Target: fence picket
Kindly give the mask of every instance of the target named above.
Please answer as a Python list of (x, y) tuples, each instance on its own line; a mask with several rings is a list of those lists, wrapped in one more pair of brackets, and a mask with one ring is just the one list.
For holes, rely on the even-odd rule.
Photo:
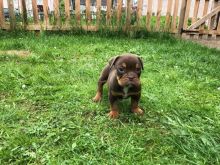
[(0, 0), (0, 27), (3, 28), (5, 23), (4, 15), (3, 8), (3, 0)]
[[(203, 16), (207, 14), (209, 2), (209, 0), (205, 0), (205, 2), (203, 12)], [(205, 23), (201, 25), (199, 29), (202, 30), (204, 30)]]
[(187, 2), (187, 0), (182, 0), (180, 11), (179, 21), (178, 28), (178, 34), (181, 34), (184, 26), (185, 14)]
[(126, 7), (127, 5), (126, 18), (126, 30), (129, 30), (130, 29), (131, 19), (131, 14), (132, 4), (132, 0), (127, 0), (127, 4)]
[(97, 8), (96, 18), (97, 16), (96, 20), (97, 19), (96, 25), (99, 26), (100, 25), (101, 15), (101, 0), (97, 0), (97, 5), (96, 3), (97, 7), (96, 5)]
[(43, 5), (44, 19), (44, 23), (46, 27), (49, 25), (49, 21), (48, 12), (48, 0), (43, 0)]
[(174, 5), (174, 9), (172, 23), (172, 32), (176, 32), (177, 27), (176, 23), (178, 10), (179, 4), (179, 0), (176, 0)]
[(149, 32), (151, 29), (151, 23), (152, 9), (152, 0), (148, 0), (148, 6), (147, 10), (146, 23), (146, 27)]
[[(214, 15), (209, 22), (208, 29), (209, 30), (213, 28), (215, 23), (215, 21), (218, 21), (216, 19), (218, 18), (216, 16), (218, 15)], [(218, 2), (215, 0), (213, 0), (212, 9), (212, 10), (216, 8), (218, 6)]]
[(106, 22), (107, 26), (109, 26), (111, 21), (111, 12), (112, 0), (107, 0), (107, 9), (106, 18)]
[(217, 31), (219, 34), (220, 36), (220, 17), (218, 21), (217, 19), (218, 22)]
[(209, 0), (205, 0), (205, 3), (203, 11), (203, 16), (207, 14), (209, 2)]
[(8, 7), (9, 11), (10, 23), (10, 29), (13, 30), (16, 28), (16, 19), (14, 11), (14, 4), (13, 0), (8, 0)]
[(168, 32), (170, 28), (171, 16), (171, 12), (172, 8), (173, 0), (168, 0), (167, 8), (166, 19), (166, 23), (165, 27), (167, 28), (165, 28)]
[(123, 0), (118, 0), (117, 3), (117, 26), (120, 26), (121, 18), (122, 12), (122, 8)]
[(25, 30), (26, 28), (28, 23), (27, 14), (27, 10), (25, 0), (21, 0), (21, 7), (22, 9), (21, 14), (22, 12), (23, 26)]
[(65, 0), (65, 22), (67, 26), (70, 22), (70, 1), (69, 0)]
[[(220, 35), (220, 14), (219, 12), (216, 16), (216, 29), (218, 34)], [(216, 1), (215, 6), (216, 7), (220, 6), (220, 2), (218, 1)]]
[(198, 14), (199, 6), (200, 0), (195, 0), (194, 6), (194, 10), (192, 20), (192, 24), (196, 22)]
[(56, 25), (60, 26), (61, 24), (60, 14), (59, 5), (59, 0), (54, 0), (54, 11), (55, 25)]
[(77, 24), (80, 25), (81, 18), (80, 14), (81, 16), (80, 11), (80, 0), (75, 0), (75, 10), (76, 16)]
[(143, 0), (138, 0), (137, 11), (137, 26), (140, 27), (141, 21), (142, 12), (143, 4)]
[(163, 1), (162, 0), (158, 0), (157, 14), (156, 23), (156, 30), (157, 32), (160, 28), (160, 22), (162, 7), (162, 3)]
[(191, 4), (191, 0), (187, 0), (187, 3), (185, 13), (184, 23), (183, 27), (185, 30), (188, 26), (188, 21), (190, 8)]
[(37, 2), (37, 0), (32, 0), (32, 4), (33, 14), (34, 24), (38, 24), (39, 23), (38, 16)]
[(91, 15), (90, 12), (91, 14), (90, 9), (90, 3), (91, 1), (90, 0), (86, 0), (86, 22), (88, 26), (91, 22)]

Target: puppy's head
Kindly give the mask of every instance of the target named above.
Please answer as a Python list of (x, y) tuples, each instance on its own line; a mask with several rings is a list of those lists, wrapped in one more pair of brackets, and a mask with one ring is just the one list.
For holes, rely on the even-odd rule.
[(117, 80), (119, 85), (123, 87), (130, 86), (139, 86), (140, 84), (140, 78), (141, 72), (143, 69), (143, 63), (141, 59), (137, 55), (131, 54), (123, 54), (125, 55), (118, 56), (114, 58), (110, 61), (110, 68), (114, 67), (116, 70), (116, 74)]

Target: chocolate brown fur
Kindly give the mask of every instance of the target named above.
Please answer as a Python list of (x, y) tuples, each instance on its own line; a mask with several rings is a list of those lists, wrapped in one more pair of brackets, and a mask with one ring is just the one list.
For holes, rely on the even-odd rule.
[(96, 103), (97, 102), (101, 101), (103, 90), (103, 85), (107, 82), (109, 90), (108, 93), (110, 103), (110, 107), (111, 111), (110, 110), (109, 117), (114, 118), (118, 117), (119, 111), (117, 104), (117, 101), (120, 99), (131, 97), (131, 108), (132, 112), (139, 114), (143, 114), (143, 112), (138, 106), (141, 94), (141, 85), (140, 80), (141, 70), (143, 70), (143, 65), (142, 61), (137, 55), (131, 54), (123, 54), (123, 55), (112, 58), (102, 71), (98, 83), (98, 87), (96, 95), (93, 99)]

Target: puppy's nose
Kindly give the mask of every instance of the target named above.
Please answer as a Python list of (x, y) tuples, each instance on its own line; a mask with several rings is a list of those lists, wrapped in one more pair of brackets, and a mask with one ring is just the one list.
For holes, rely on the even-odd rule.
[(130, 81), (134, 79), (134, 76), (129, 76), (128, 78)]

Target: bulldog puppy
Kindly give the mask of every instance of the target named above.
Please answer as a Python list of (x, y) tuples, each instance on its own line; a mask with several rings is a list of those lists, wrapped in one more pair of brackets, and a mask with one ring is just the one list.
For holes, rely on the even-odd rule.
[(101, 101), (103, 90), (103, 86), (107, 81), (108, 87), (108, 95), (110, 103), (110, 111), (109, 116), (112, 118), (117, 118), (119, 114), (119, 109), (117, 105), (118, 100), (126, 98), (131, 97), (131, 111), (134, 113), (139, 114), (143, 114), (143, 112), (138, 106), (141, 94), (141, 85), (140, 78), (141, 72), (143, 69), (143, 63), (141, 59), (137, 55), (131, 54), (122, 54), (122, 55), (112, 58), (109, 62), (105, 67), (101, 73), (101, 75), (98, 81), (98, 87), (97, 92), (94, 98), (93, 99), (94, 102), (98, 102)]

